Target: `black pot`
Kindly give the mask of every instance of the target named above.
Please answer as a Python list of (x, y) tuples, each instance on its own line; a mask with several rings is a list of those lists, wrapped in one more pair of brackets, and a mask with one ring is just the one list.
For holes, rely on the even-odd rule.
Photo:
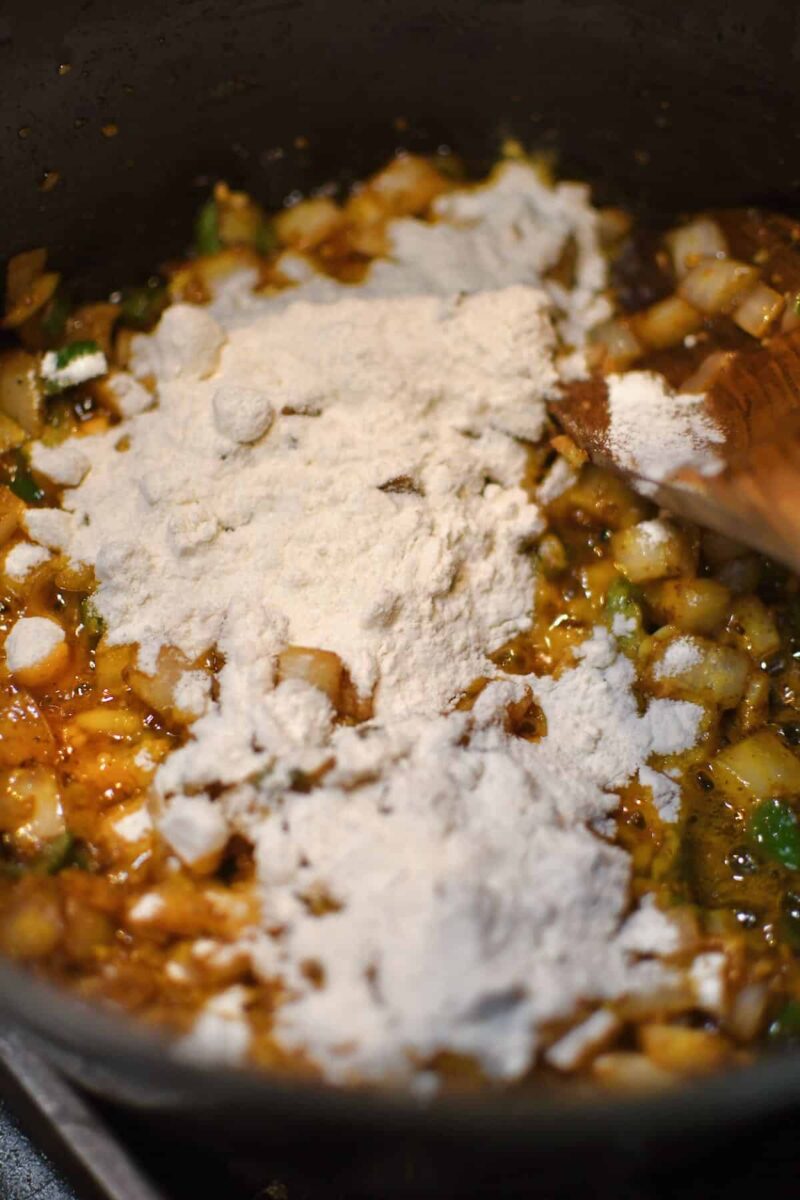
[[(415, 0), (227, 0), (138, 0), (68, 0), (42, 5), (6, 0), (0, 12), (0, 63), (4, 127), (0, 196), (4, 254), (46, 244), (53, 262), (88, 295), (147, 276), (150, 267), (184, 248), (200, 194), (219, 176), (276, 206), (295, 188), (357, 177), (380, 165), (398, 144), (412, 149), (451, 145), (476, 169), (491, 163), (504, 133), (557, 153), (562, 173), (592, 180), (600, 200), (619, 200), (655, 214), (700, 206), (757, 202), (794, 210), (800, 195), (797, 8), (783, 0), (750, 4), (729, 0), (680, 7), (655, 0), (439, 0), (435, 6)], [(502, 1195), (557, 1192), (551, 1180), (615, 1173), (637, 1153), (685, 1154), (691, 1143), (800, 1102), (800, 1062), (790, 1056), (662, 1096), (629, 1101), (568, 1099), (545, 1091), (420, 1105), (405, 1097), (356, 1095), (254, 1075), (178, 1065), (155, 1038), (98, 1014), (9, 968), (1, 969), (2, 1002), (11, 1020), (34, 1035), (52, 1059), (98, 1093), (158, 1120), (164, 1129), (261, 1154), (276, 1152), (339, 1182), (334, 1194)]]

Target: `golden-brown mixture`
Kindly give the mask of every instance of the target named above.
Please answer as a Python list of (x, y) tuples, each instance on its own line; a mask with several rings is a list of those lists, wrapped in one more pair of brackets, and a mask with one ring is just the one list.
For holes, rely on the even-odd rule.
[[(700, 1014), (686, 991), (611, 1006), (620, 1020), (611, 1038), (586, 1052), (579, 1073), (612, 1085), (654, 1084), (748, 1058), (758, 1044), (800, 1036), (800, 827), (795, 809), (800, 790), (800, 597), (796, 578), (741, 546), (677, 521), (655, 547), (635, 527), (658, 511), (618, 479), (595, 466), (553, 426), (550, 443), (531, 449), (528, 484), (533, 490), (559, 453), (580, 470), (576, 482), (548, 506), (548, 528), (535, 549), (538, 578), (535, 627), (494, 656), (507, 673), (558, 673), (594, 626), (625, 618), (622, 647), (636, 664), (641, 695), (691, 700), (704, 708), (703, 734), (696, 747), (661, 764), (680, 773), (684, 803), (679, 825), (664, 825), (644, 788), (633, 782), (620, 793), (619, 840), (632, 854), (636, 897), (651, 891), (683, 921), (690, 953), (724, 951), (727, 989), (716, 1017)], [(199, 938), (227, 942), (254, 917), (253, 866), (248, 845), (234, 837), (224, 852), (187, 869), (172, 858), (151, 827), (124, 838), (117, 826), (145, 806), (149, 781), (159, 761), (186, 738), (191, 718), (175, 704), (174, 683), (187, 665), (214, 675), (222, 663), (213, 652), (195, 664), (164, 651), (154, 678), (135, 668), (135, 647), (108, 646), (91, 601), (93, 579), (56, 555), (18, 583), (0, 573), (0, 640), (21, 616), (47, 616), (63, 627), (67, 642), (44, 663), (13, 675), (0, 665), (0, 949), (87, 997), (109, 1002), (172, 1030), (186, 1031), (207, 999), (232, 982), (249, 987), (254, 1062), (297, 1071), (310, 1068), (282, 1052), (269, 1035), (277, 990), (256, 980), (244, 956), (213, 964), (196, 953)], [(220, 184), (198, 218), (195, 253), (139, 288), (126, 289), (103, 303), (73, 307), (41, 250), (17, 257), (9, 268), (5, 325), (18, 341), (0, 360), (0, 547), (17, 543), (25, 507), (58, 503), (58, 492), (27, 465), (26, 444), (34, 436), (54, 445), (76, 431), (104, 429), (118, 420), (113, 396), (100, 380), (46, 394), (35, 370), (41, 350), (56, 349), (64, 366), (75, 347), (100, 346), (117, 366), (125, 365), (132, 331), (151, 328), (170, 300), (205, 302), (212, 282), (242, 263), (257, 265), (263, 285), (282, 285), (275, 254), (287, 246), (313, 254), (320, 269), (353, 283), (386, 247), (385, 224), (399, 215), (425, 215), (433, 199), (460, 176), (457, 161), (399, 158), (341, 204), (321, 196), (269, 217), (251, 199)], [(593, 361), (597, 372), (645, 365), (700, 391), (740, 366), (764, 338), (787, 339), (799, 324), (800, 255), (793, 223), (757, 213), (722, 214), (684, 224), (670, 237), (635, 229), (623, 213), (608, 211), (603, 218), (618, 315), (598, 333)], [(335, 655), (295, 650), (281, 667), (321, 685), (346, 721), (366, 717)], [(509, 711), (510, 729), (535, 740), (546, 731), (543, 715), (531, 700)], [(657, 666), (677, 637), (690, 639), (696, 662), (675, 674), (661, 674)], [(149, 914), (135, 909), (142, 894), (156, 892), (165, 902)], [(462, 1086), (474, 1079), (468, 1064), (452, 1062), (450, 1074)], [(569, 281), (567, 255), (557, 269)]]

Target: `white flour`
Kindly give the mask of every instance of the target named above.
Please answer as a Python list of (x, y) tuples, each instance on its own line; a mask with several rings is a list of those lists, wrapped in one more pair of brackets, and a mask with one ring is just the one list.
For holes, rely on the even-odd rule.
[[(208, 310), (177, 305), (166, 312), (154, 336), (137, 338), (132, 368), (157, 382), (157, 406), (150, 411), (124, 376), (119, 397), (134, 397), (125, 420), (107, 435), (79, 440), (80, 460), (74, 442), (35, 460), (55, 478), (83, 478), (64, 498), (69, 515), (40, 509), (26, 520), (32, 540), (93, 565), (100, 585), (94, 599), (113, 643), (139, 642), (141, 665), (152, 670), (161, 645), (179, 646), (190, 658), (216, 644), (225, 656), (218, 697), (192, 727), (193, 739), (158, 768), (162, 831), (186, 862), (214, 851), (235, 828), (255, 845), (263, 921), (242, 938), (260, 975), (285, 979), (290, 996), (277, 1015), (277, 1036), (313, 1057), (331, 1078), (410, 1076), (440, 1049), (473, 1054), (489, 1074), (511, 1079), (528, 1069), (547, 1021), (568, 1018), (581, 1003), (649, 989), (667, 980), (670, 970), (652, 956), (676, 950), (676, 928), (653, 906), (628, 916), (629, 859), (589, 829), (610, 832), (617, 788), (658, 757), (692, 745), (701, 713), (691, 704), (656, 700), (640, 713), (632, 689), (635, 670), (601, 629), (579, 651), (577, 665), (556, 679), (498, 677), (486, 653), (530, 625), (534, 575), (525, 549), (544, 524), (519, 484), (527, 457), (517, 437), (540, 437), (545, 401), (557, 382), (557, 340), (579, 344), (588, 326), (607, 314), (604, 265), (594, 242), (595, 217), (581, 188), (545, 189), (528, 168), (512, 163), (487, 187), (445, 197), (436, 224), (400, 220), (392, 228), (392, 261), (376, 263), (358, 290), (313, 275), (304, 261), (284, 255), (300, 286), (276, 296), (252, 296), (246, 271), (221, 286)], [(337, 726), (327, 697), (298, 679), (275, 683), (275, 656), (289, 643), (337, 652), (360, 692), (374, 697), (375, 719), (356, 727)], [(241, 991), (233, 988), (204, 1013), (184, 1050), (236, 1059), (248, 1046)], [(504, 726), (507, 705), (530, 695), (542, 706), (549, 732), (536, 745), (510, 735)], [(570, 292), (544, 279), (572, 237), (578, 249), (576, 285)], [(479, 675), (494, 677), (469, 713), (451, 710), (460, 692)], [(159, 896), (144, 895), (128, 915), (143, 923), (157, 915)], [(323, 769), (322, 783), (307, 793), (294, 787), (299, 773)], [(318, 894), (331, 901), (326, 916), (311, 916), (308, 899)], [(663, 775), (639, 776), (666, 803)], [(562, 470), (548, 484), (553, 495), (571, 481)], [(580, 351), (564, 368), (581, 370)], [(324, 985), (309, 982), (309, 963)]]
[(692, 468), (705, 475), (715, 475), (724, 465), (713, 449), (724, 441), (724, 437), (705, 411), (703, 395), (688, 393), (676, 395), (661, 376), (652, 372), (634, 371), (624, 374), (607, 376), (609, 423), (607, 439), (610, 452), (617, 462), (653, 484), (667, 480), (682, 468)]

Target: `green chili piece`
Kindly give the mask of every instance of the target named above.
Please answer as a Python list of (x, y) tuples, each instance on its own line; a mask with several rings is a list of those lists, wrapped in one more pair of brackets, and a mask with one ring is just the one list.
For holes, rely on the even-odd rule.
[(280, 242), (276, 232), (274, 222), (265, 218), (257, 228), (254, 241), (254, 245), (257, 252), (262, 255), (267, 256), (279, 249)]
[(764, 857), (778, 862), (792, 870), (800, 870), (800, 824), (792, 808), (786, 802), (776, 799), (771, 799), (760, 802), (752, 813), (748, 825), (748, 835), (752, 843), (760, 850)]
[(216, 201), (212, 198), (203, 205), (198, 214), (195, 225), (195, 250), (202, 255), (216, 253), (222, 248), (219, 230), (219, 216)]
[(80, 340), (63, 347), (56, 352), (56, 369), (62, 370), (81, 357), (101, 353), (101, 348), (95, 340)]
[(63, 336), (67, 320), (70, 314), (71, 308), (69, 301), (63, 292), (57, 291), (45, 309), (41, 321), (41, 329), (49, 343), (57, 343)]
[(800, 1036), (800, 1002), (794, 1000), (787, 1002), (769, 1026), (768, 1034), (771, 1039), (782, 1041), (797, 1040)]
[(100, 639), (106, 627), (104, 619), (97, 611), (90, 597), (85, 597), (81, 600), (79, 608), (82, 628), (89, 640), (93, 647)]
[(50, 841), (41, 852), (34, 863), (34, 868), (37, 872), (47, 874), (55, 874), (73, 864), (74, 855), (76, 848), (76, 839), (68, 830)]
[(10, 491), (27, 504), (40, 504), (45, 498), (45, 492), (40, 488), (32, 474), (25, 458), (21, 452), (17, 451), (15, 455), (14, 474), (8, 485)]
[(122, 324), (138, 329), (147, 329), (157, 321), (168, 301), (166, 289), (161, 283), (127, 288), (122, 291), (120, 304)]
[(631, 656), (635, 654), (644, 635), (641, 593), (638, 588), (620, 575), (610, 586), (607, 592), (604, 607), (604, 621), (613, 633), (616, 616), (622, 618), (626, 626), (625, 632), (615, 634), (620, 648), (626, 655)]

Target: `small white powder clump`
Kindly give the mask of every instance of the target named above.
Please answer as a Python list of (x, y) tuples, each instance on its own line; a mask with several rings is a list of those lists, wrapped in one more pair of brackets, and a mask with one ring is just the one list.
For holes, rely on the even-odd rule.
[(7, 552), (4, 562), (4, 571), (8, 578), (16, 582), (21, 582), (38, 567), (51, 559), (50, 551), (41, 546), (26, 542), (19, 542)]
[(640, 522), (636, 526), (637, 533), (643, 535), (646, 540), (652, 545), (659, 545), (670, 541), (674, 534), (674, 528), (662, 519), (657, 518)]
[(155, 397), (132, 375), (124, 370), (109, 375), (105, 382), (105, 389), (111, 405), (119, 416), (130, 417), (147, 410), (155, 404)]
[(612, 634), (617, 638), (623, 638), (636, 632), (637, 622), (633, 617), (627, 617), (621, 613), (615, 613), (612, 620), (611, 629)]
[(64, 630), (55, 622), (45, 617), (23, 617), (16, 621), (5, 641), (5, 653), (8, 670), (12, 673), (29, 669), (45, 662), (50, 656), (65, 640)]
[(725, 440), (705, 410), (703, 395), (674, 393), (662, 376), (652, 372), (633, 371), (623, 375), (613, 374), (607, 376), (609, 424), (607, 439), (608, 449), (616, 462), (644, 480), (654, 484), (667, 480), (682, 468), (692, 468), (705, 475), (715, 475), (724, 465), (713, 449)]
[(640, 715), (632, 688), (636, 678), (635, 668), (629, 659), (617, 652), (613, 639), (606, 630), (598, 628), (577, 651), (582, 666), (555, 679), (548, 677), (536, 680), (535, 691), (547, 719), (548, 741), (560, 745), (563, 759), (604, 789), (622, 786), (650, 756), (687, 748), (695, 743), (703, 710), (690, 702), (652, 701)]
[(142, 806), (125, 815), (114, 823), (113, 827), (116, 834), (125, 841), (136, 842), (153, 830), (153, 823), (146, 805)]
[(702, 656), (697, 646), (689, 637), (678, 637), (670, 642), (656, 666), (654, 672), (655, 678), (659, 679), (677, 676), (697, 665), (702, 661)]
[(232, 1065), (239, 1063), (246, 1053), (252, 1036), (245, 1014), (245, 1006), (247, 999), (247, 989), (239, 986), (230, 988), (210, 1000), (189, 1033), (179, 1040), (176, 1051), (180, 1057), (193, 1061)]
[(35, 470), (47, 476), (52, 482), (72, 487), (79, 485), (89, 468), (89, 461), (74, 440), (50, 448), (41, 443), (35, 443), (31, 456), (31, 464)]

